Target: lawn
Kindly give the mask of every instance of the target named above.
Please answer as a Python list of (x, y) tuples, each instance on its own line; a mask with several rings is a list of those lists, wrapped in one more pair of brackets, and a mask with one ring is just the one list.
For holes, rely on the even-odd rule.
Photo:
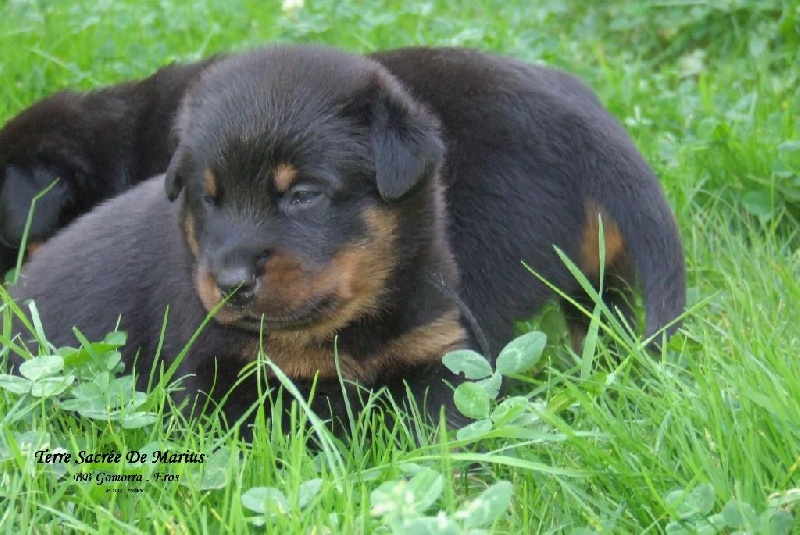
[[(218, 432), (213, 423), (189, 428), (164, 414), (165, 384), (147, 395), (133, 395), (129, 379), (84, 367), (65, 393), (15, 394), (15, 387), (0, 388), (0, 533), (207, 533), (258, 531), (292, 533), (696, 533), (800, 533), (800, 65), (800, 0), (555, 1), (453, 0), (260, 2), (253, 0), (199, 0), (191, 3), (149, 0), (1, 0), (0, 7), (0, 123), (42, 97), (63, 88), (86, 89), (146, 75), (165, 63), (277, 42), (324, 43), (359, 52), (415, 44), (467, 45), (560, 67), (583, 77), (627, 128), (660, 177), (679, 224), (687, 255), (690, 308), (683, 329), (660, 355), (648, 355), (634, 344), (606, 345), (615, 335), (602, 337), (579, 356), (568, 351), (559, 314), (552, 307), (519, 327), (521, 332), (545, 332), (548, 342), (533, 370), (513, 374), (512, 400), (492, 407), (492, 423), (482, 430), (413, 445), (404, 429), (390, 431), (374, 420), (357, 429), (354, 441), (324, 440), (320, 452), (306, 448), (305, 419), (314, 419), (298, 406), (296, 427), (287, 431), (272, 423), (258, 428), (251, 444)], [(37, 452), (120, 452), (122, 460), (90, 465), (37, 462)], [(82, 350), (113, 371), (119, 334), (87, 343)], [(171, 463), (159, 452), (202, 452), (205, 463)], [(86, 396), (107, 401), (114, 410), (79, 411)], [(118, 475), (143, 476), (143, 483), (113, 481)], [(4, 303), (5, 334), (12, 305)]]

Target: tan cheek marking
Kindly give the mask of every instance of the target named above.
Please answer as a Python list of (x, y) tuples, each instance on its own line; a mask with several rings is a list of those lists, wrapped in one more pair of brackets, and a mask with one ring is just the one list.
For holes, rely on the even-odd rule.
[(276, 190), (280, 193), (285, 192), (296, 181), (298, 173), (297, 169), (292, 164), (283, 163), (276, 166), (273, 177)]
[(221, 301), (221, 295), (217, 287), (213, 278), (204, 266), (198, 266), (195, 275), (195, 285), (199, 296), (206, 310), (211, 310)]
[[(216, 282), (208, 270), (206, 265), (201, 262), (195, 268), (194, 283), (199, 297), (205, 309), (210, 311), (216, 307), (223, 298), (217, 286)], [(191, 212), (187, 212), (183, 222), (185, 238), (192, 254), (196, 259), (198, 258), (199, 248), (196, 238), (194, 220)], [(239, 317), (228, 309), (222, 308), (215, 315), (215, 319), (223, 323), (234, 321)]]
[(217, 180), (215, 175), (211, 169), (206, 169), (204, 173), (204, 179), (205, 191), (207, 195), (213, 199), (217, 197), (218, 193), (218, 189)]
[[(210, 312), (221, 302), (222, 296), (215, 282), (205, 265), (201, 264), (196, 267), (194, 280), (197, 293), (205, 309)], [(241, 313), (238, 313), (226, 307), (223, 307), (217, 311), (214, 317), (219, 323), (231, 323), (241, 318)]]
[(266, 264), (262, 278), (263, 289), (259, 298), (269, 302), (262, 304), (272, 309), (283, 309), (288, 311), (302, 305), (314, 296), (316, 289), (310, 279), (312, 275), (308, 272), (302, 261), (289, 255), (277, 252)]
[[(369, 236), (361, 242), (347, 245), (333, 258), (328, 267), (317, 274), (306, 272), (301, 261), (285, 255), (277, 255), (269, 261), (262, 280), (263, 289), (257, 309), (278, 308), (289, 312), (314, 299), (324, 296), (335, 296), (342, 303), (332, 316), (306, 329), (286, 334), (291, 337), (306, 336), (308, 344), (328, 338), (358, 316), (370, 314), (379, 309), (381, 297), (387, 280), (394, 266), (394, 231), (396, 224), (392, 214), (368, 210), (364, 217), (369, 229)], [(284, 333), (273, 333), (277, 336), (284, 336)]]
[(373, 208), (365, 211), (364, 218), (369, 230), (370, 236), (364, 243), (353, 245), (334, 259), (331, 271), (339, 282), (337, 293), (343, 299), (350, 300), (354, 312), (360, 309), (370, 309), (378, 306), (388, 278), (393, 270), (397, 253), (395, 243), (396, 217), (390, 212), (383, 212)]
[[(337, 375), (334, 352), (333, 334), (357, 317), (379, 310), (382, 291), (394, 265), (396, 220), (392, 213), (371, 209), (365, 212), (364, 218), (369, 230), (369, 236), (361, 242), (349, 245), (336, 255), (327, 269), (315, 275), (306, 272), (299, 260), (284, 255), (273, 257), (268, 265), (264, 281), (271, 299), (278, 299), (288, 310), (318, 296), (334, 295), (344, 302), (333, 317), (308, 329), (265, 333), (264, 351), (288, 376), (296, 379), (333, 378)], [(344, 378), (370, 383), (386, 371), (382, 367), (403, 362), (414, 363), (428, 362), (442, 356), (448, 347), (464, 339), (465, 335), (457, 322), (458, 316), (455, 314), (417, 329), (395, 341), (379, 356), (364, 363), (340, 352), (339, 363)], [(257, 350), (245, 354), (254, 359)]]
[[(197, 293), (205, 309), (210, 312), (221, 302), (222, 296), (218, 288), (215, 280), (211, 275), (207, 267), (204, 263), (200, 262), (195, 268), (194, 282)], [(192, 254), (196, 259), (198, 258), (199, 248), (195, 232), (194, 219), (191, 212), (186, 212), (183, 222), (184, 232), (185, 238)], [(226, 308), (221, 308), (214, 316), (216, 320), (222, 323), (229, 323), (235, 321), (240, 318), (240, 315)]]
[(611, 265), (617, 260), (619, 256), (625, 253), (625, 247), (623, 238), (616, 223), (597, 203), (590, 199), (586, 202), (585, 215), (586, 220), (583, 232), (580, 253), (581, 266), (586, 273), (595, 276), (600, 274), (600, 265), (599, 236), (600, 228), (598, 220), (599, 214), (602, 218), (605, 248), (605, 266)]
[(396, 221), (393, 214), (375, 209), (368, 209), (364, 216), (371, 235), (364, 242), (348, 246), (334, 258), (329, 269), (322, 273), (314, 285), (319, 287), (332, 286), (336, 295), (345, 303), (330, 320), (315, 327), (316, 334), (332, 333), (346, 325), (359, 316), (372, 314), (380, 309), (382, 296), (395, 264), (395, 238)]

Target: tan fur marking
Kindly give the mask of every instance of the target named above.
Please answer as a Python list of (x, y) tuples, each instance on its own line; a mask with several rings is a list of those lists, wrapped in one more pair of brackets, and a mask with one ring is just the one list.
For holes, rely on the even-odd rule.
[[(204, 307), (207, 311), (211, 311), (222, 299), (222, 295), (218, 288), (215, 280), (204, 264), (199, 264), (196, 268), (194, 279), (195, 286), (198, 295)], [(240, 316), (225, 308), (221, 308), (214, 317), (220, 322), (225, 323), (231, 322), (237, 320)]]
[[(315, 270), (290, 254), (277, 252), (269, 259), (260, 280), (258, 295), (249, 310), (249, 315), (263, 316), (267, 323), (283, 322), (292, 323), (294, 315), (323, 300), (335, 299), (335, 307), (328, 311), (320, 320), (306, 328), (269, 331), (270, 339), (287, 352), (303, 351), (326, 344), (330, 345), (336, 332), (358, 317), (371, 314), (378, 310), (386, 282), (394, 266), (394, 234), (396, 226), (395, 217), (391, 212), (377, 209), (368, 209), (363, 216), (369, 231), (364, 239), (344, 246), (323, 269)], [(213, 277), (201, 261), (195, 271), (195, 286), (205, 309), (211, 311), (223, 299)], [(222, 323), (231, 323), (240, 319), (246, 312), (224, 307), (215, 314), (215, 319)], [(193, 238), (191, 221), (188, 215), (185, 223), (187, 238), (191, 246)]]
[(292, 164), (283, 163), (276, 166), (273, 178), (276, 190), (281, 193), (286, 191), (296, 181), (298, 173), (296, 168)]
[(570, 337), (571, 349), (577, 354), (581, 356), (587, 332), (587, 328), (582, 325), (572, 324), (567, 326)]
[(32, 255), (37, 252), (37, 251), (44, 243), (44, 241), (32, 241), (27, 244), (26, 251), (28, 255)]
[[(372, 384), (382, 375), (411, 366), (418, 366), (439, 362), (446, 353), (463, 346), (467, 336), (459, 321), (459, 311), (453, 310), (428, 324), (417, 327), (389, 343), (378, 353), (360, 362), (340, 351), (338, 355), (341, 373), (344, 379)], [(263, 352), (292, 379), (313, 379), (316, 375), (323, 380), (337, 377), (333, 342), (332, 338), (324, 342), (313, 342), (303, 333), (264, 333)], [(251, 359), (258, 353), (257, 349), (246, 352), (246, 358)]]
[[(263, 348), (263, 353), (267, 356), (288, 376), (294, 379), (304, 379), (309, 380), (317, 376), (321, 379), (329, 379), (337, 377), (336, 366), (333, 341), (320, 345), (313, 344), (305, 345), (307, 337), (300, 335), (295, 343), (291, 343), (291, 339), (286, 336), (275, 337), (271, 335), (265, 337)], [(340, 351), (338, 357), (343, 378), (352, 381), (367, 381), (358, 362)]]
[(204, 173), (204, 179), (205, 191), (207, 195), (213, 199), (217, 197), (218, 193), (218, 189), (216, 176), (211, 169), (206, 169)]
[[(386, 282), (394, 266), (396, 219), (392, 212), (376, 208), (365, 210), (364, 220), (369, 230), (367, 237), (360, 241), (346, 245), (323, 270), (314, 272), (299, 259), (287, 254), (276, 253), (268, 262), (261, 280), (261, 289), (253, 309), (273, 320), (290, 315), (295, 310), (322, 297), (335, 297), (339, 303), (329, 316), (308, 328), (292, 330), (265, 331), (263, 339), (263, 352), (292, 379), (335, 378), (337, 374), (334, 350), (334, 334), (358, 317), (379, 311)], [(338, 353), (340, 369), (345, 379), (371, 384), (380, 376), (405, 367), (423, 365), (440, 361), (444, 354), (463, 345), (467, 335), (460, 323), (458, 310), (452, 310), (428, 324), (417, 327), (390, 342), (373, 356), (359, 362), (343, 352)], [(199, 266), (197, 278), (198, 293), (207, 309), (215, 307), (221, 298), (212, 277)], [(220, 321), (235, 321), (235, 313), (223, 308), (215, 318)], [(242, 354), (245, 359), (254, 359), (259, 353), (258, 345)]]
[(185, 238), (192, 254), (197, 259), (199, 252), (199, 246), (197, 242), (196, 237), (193, 215), (188, 211), (184, 217), (183, 223)]
[(327, 274), (338, 282), (336, 293), (338, 297), (347, 301), (330, 320), (319, 326), (322, 332), (326, 331), (330, 334), (349, 323), (358, 316), (372, 313), (379, 308), (386, 282), (394, 267), (395, 247), (394, 233), (397, 225), (394, 215), (390, 212), (373, 209), (367, 209), (364, 218), (370, 231), (370, 237), (362, 242), (348, 247), (335, 257)]
[(379, 374), (384, 374), (389, 370), (396, 370), (411, 366), (419, 366), (439, 362), (446, 353), (464, 346), (467, 336), (459, 320), (459, 311), (451, 310), (430, 323), (415, 328), (389, 343), (380, 353), (364, 362), (364, 376), (375, 379)]
[(605, 247), (605, 267), (613, 264), (625, 251), (625, 246), (623, 238), (616, 223), (605, 211), (602, 207), (590, 198), (585, 204), (585, 221), (580, 252), (580, 265), (587, 274), (597, 276), (600, 272), (600, 261), (599, 238), (600, 227), (598, 217), (602, 217)]
[(369, 314), (378, 309), (386, 281), (394, 265), (394, 231), (397, 223), (391, 213), (372, 209), (366, 211), (364, 217), (370, 231), (369, 236), (362, 241), (345, 246), (324, 269), (316, 273), (309, 273), (300, 261), (287, 255), (276, 254), (267, 264), (262, 280), (262, 291), (257, 298), (256, 308), (266, 313), (271, 309), (287, 313), (321, 297), (332, 297), (338, 299), (340, 305), (329, 317), (304, 330), (272, 333), (274, 337), (290, 337), (296, 341), (298, 336), (307, 336), (311, 340), (321, 341), (331, 336), (358, 316)]

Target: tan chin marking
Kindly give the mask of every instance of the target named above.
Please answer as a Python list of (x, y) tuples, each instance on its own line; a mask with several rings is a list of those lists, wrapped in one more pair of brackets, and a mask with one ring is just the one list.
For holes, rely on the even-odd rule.
[(598, 216), (602, 217), (605, 251), (605, 267), (613, 264), (625, 251), (624, 241), (616, 223), (601, 206), (591, 199), (588, 199), (585, 206), (585, 223), (580, 250), (580, 264), (586, 274), (597, 277), (600, 272), (600, 262), (599, 239), (600, 228)]

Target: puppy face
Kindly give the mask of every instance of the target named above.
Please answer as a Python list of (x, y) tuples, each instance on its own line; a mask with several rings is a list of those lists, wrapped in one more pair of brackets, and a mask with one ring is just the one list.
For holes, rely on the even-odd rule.
[(414, 255), (414, 242), (406, 234), (404, 222), (432, 197), (431, 180), (440, 165), (443, 149), (435, 120), (416, 104), (382, 68), (369, 60), (332, 51), (312, 48), (274, 48), (230, 59), (211, 69), (188, 96), (177, 124), (179, 146), (166, 176), (167, 193), (173, 199), (185, 188), (183, 231), (195, 261), (194, 282), (203, 305), (210, 311), (225, 301), (215, 320), (253, 331), (301, 332), (326, 337), (358, 317), (378, 312), (391, 289), (389, 281), (402, 259)]

